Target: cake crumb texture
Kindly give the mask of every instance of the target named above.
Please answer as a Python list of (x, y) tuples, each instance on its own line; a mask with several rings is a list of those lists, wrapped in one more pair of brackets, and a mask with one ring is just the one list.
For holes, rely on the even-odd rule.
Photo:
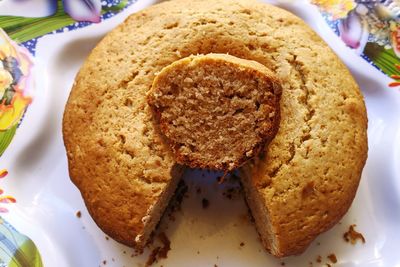
[(276, 133), (279, 125), (279, 101), (281, 93), (281, 87), (277, 78), (269, 69), (257, 62), (242, 59), (225, 54), (208, 54), (188, 57), (177, 61), (166, 67), (156, 76), (148, 96), (148, 102), (154, 109), (154, 113), (160, 125), (160, 130), (164, 133), (171, 145), (178, 162), (194, 168), (202, 168), (227, 171), (233, 170), (250, 158), (256, 156), (263, 147), (272, 140)]

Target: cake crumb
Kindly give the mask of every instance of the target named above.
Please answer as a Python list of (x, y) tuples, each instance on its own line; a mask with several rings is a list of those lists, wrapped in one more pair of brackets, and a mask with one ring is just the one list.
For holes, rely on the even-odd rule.
[(76, 213), (76, 217), (79, 218), (81, 218), (82, 214), (81, 215), (81, 211), (77, 211)]
[[(143, 254), (144, 251), (142, 247), (141, 249), (134, 249), (131, 255), (131, 257), (135, 257), (139, 255)], [(150, 239), (148, 244), (150, 244), (152, 242)]]
[(163, 246), (158, 246), (153, 249), (150, 254), (145, 265), (146, 267), (150, 266), (154, 263), (163, 258), (167, 258), (168, 253), (171, 249), (170, 245), (171, 243), (170, 241), (164, 232), (162, 232), (157, 236), (160, 241), (162, 245)]
[(109, 240), (109, 237), (107, 236), (104, 237), (106, 238), (104, 239)]
[(285, 266), (285, 262), (281, 262), (281, 266)]
[(335, 264), (336, 262), (337, 264), (337, 259), (336, 255), (332, 253), (333, 254), (329, 254), (327, 257), (331, 262)]
[(103, 265), (106, 265), (107, 263), (107, 261), (105, 260), (103, 260)]
[(242, 242), (240, 243), (240, 247), (242, 247), (246, 244), (243, 242)]
[(154, 263), (156, 262), (158, 253), (161, 248), (162, 247), (155, 247), (151, 252), (148, 258), (146, 263), (145, 264), (146, 267), (150, 266)]
[(202, 205), (203, 209), (205, 209), (209, 207), (209, 203), (208, 199), (204, 198), (202, 200)]
[(159, 257), (162, 258), (167, 258), (168, 253), (171, 249), (171, 245), (170, 247), (171, 242), (170, 241), (164, 232), (161, 232), (158, 237), (163, 245), (163, 246), (159, 252)]
[(348, 231), (343, 234), (343, 237), (346, 242), (353, 244), (353, 245), (357, 243), (357, 240), (361, 240), (363, 244), (364, 243), (366, 242), (364, 236), (360, 233), (355, 230), (356, 224), (352, 224), (351, 226), (350, 224)]
[(224, 190), (223, 195), (225, 197), (229, 199), (230, 200), (235, 199), (235, 200), (240, 198), (242, 195), (242, 187), (231, 187)]
[(214, 264), (214, 267), (218, 267), (218, 265), (216, 264)]
[(322, 258), (319, 254), (316, 259), (317, 264), (318, 263), (321, 263), (322, 262)]

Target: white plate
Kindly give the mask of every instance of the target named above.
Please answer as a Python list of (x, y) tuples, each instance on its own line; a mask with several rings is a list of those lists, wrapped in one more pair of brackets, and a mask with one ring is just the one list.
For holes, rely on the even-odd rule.
[[(349, 211), (337, 226), (318, 237), (304, 254), (279, 260), (266, 253), (260, 243), (254, 227), (247, 217), (247, 210), (242, 195), (229, 201), (223, 194), (229, 184), (222, 186), (217, 185), (215, 178), (205, 179), (195, 172), (187, 173), (185, 179), (189, 187), (189, 198), (184, 198), (181, 212), (175, 212), (176, 221), (163, 218), (160, 226), (171, 240), (171, 249), (167, 258), (154, 265), (174, 266), (279, 266), (283, 260), (286, 266), (308, 266), (311, 261), (317, 267), (316, 256), (322, 256), (322, 263), (329, 263), (325, 256), (334, 252), (339, 260), (334, 266), (400, 266), (400, 91), (386, 86), (391, 80), (343, 45), (326, 24), (315, 7), (302, 2), (296, 4), (288, 3), (281, 6), (300, 16), (324, 38), (350, 69), (362, 89), (366, 101), (369, 119), (369, 155), (355, 201)], [(37, 86), (35, 97), (12, 143), (0, 160), (0, 166), (8, 169), (10, 176), (2, 181), (2, 186), (7, 193), (16, 197), (17, 202), (4, 217), (20, 231), (30, 237), (38, 246), (45, 266), (103, 266), (105, 261), (107, 266), (143, 266), (147, 258), (148, 251), (142, 256), (131, 257), (132, 249), (105, 238), (105, 234), (97, 227), (87, 212), (79, 192), (69, 180), (66, 157), (61, 134), (61, 123), (64, 106), (76, 73), (87, 55), (104, 34), (121, 22), (127, 15), (152, 3), (154, 1), (139, 1), (120, 14), (100, 24), (65, 33), (48, 35), (38, 40), (35, 71)], [(353, 246), (344, 242), (342, 236), (351, 224), (357, 224), (357, 229), (366, 237), (366, 243)], [(210, 207), (203, 209), (201, 203), (203, 198), (209, 199)], [(76, 211), (82, 211), (82, 218), (77, 218)], [(195, 193), (198, 187), (202, 188), (200, 193)], [(214, 177), (218, 174), (207, 174)]]

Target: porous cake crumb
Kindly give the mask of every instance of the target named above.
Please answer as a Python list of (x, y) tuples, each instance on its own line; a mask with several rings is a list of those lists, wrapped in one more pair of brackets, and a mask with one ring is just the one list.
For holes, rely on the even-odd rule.
[(230, 171), (239, 166), (248, 159), (256, 156), (263, 147), (272, 140), (278, 130), (280, 109), (279, 104), (281, 93), (281, 86), (277, 77), (267, 68), (258, 62), (242, 59), (225, 54), (208, 54), (188, 57), (175, 62), (166, 67), (156, 76), (148, 96), (148, 102), (153, 108), (161, 130), (169, 141), (179, 163), (194, 167)]

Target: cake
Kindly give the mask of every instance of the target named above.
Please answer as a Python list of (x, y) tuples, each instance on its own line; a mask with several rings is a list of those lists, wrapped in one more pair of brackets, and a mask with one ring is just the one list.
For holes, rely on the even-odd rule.
[(355, 195), (367, 156), (367, 116), (362, 94), (348, 70), (322, 39), (299, 18), (280, 8), (250, 0), (228, 0), (194, 1), (175, 0), (155, 5), (130, 16), (119, 26), (108, 34), (94, 49), (78, 73), (65, 109), (63, 124), (63, 136), (68, 158), (70, 177), (80, 191), (90, 214), (101, 229), (112, 238), (136, 248), (143, 248), (174, 191), (183, 167), (177, 163), (168, 143), (158, 129), (158, 125), (145, 96), (151, 88), (156, 74), (171, 63), (192, 55), (215, 53), (229, 54), (238, 58), (255, 61), (269, 68), (279, 79), (282, 86), (280, 105), (281, 118), (278, 132), (269, 145), (264, 147), (260, 156), (252, 159), (240, 169), (248, 203), (265, 248), (277, 258), (302, 253), (316, 236), (334, 226), (348, 210)]
[(281, 93), (281, 88), (279, 81), (269, 69), (257, 62), (247, 60), (224, 54), (208, 54), (187, 57), (172, 63), (163, 69), (155, 78), (148, 96), (148, 102), (154, 109), (159, 127), (171, 145), (177, 162), (191, 167), (226, 171), (230, 171), (238, 167), (247, 160), (253, 157), (272, 140), (277, 131), (279, 124), (279, 101)]

